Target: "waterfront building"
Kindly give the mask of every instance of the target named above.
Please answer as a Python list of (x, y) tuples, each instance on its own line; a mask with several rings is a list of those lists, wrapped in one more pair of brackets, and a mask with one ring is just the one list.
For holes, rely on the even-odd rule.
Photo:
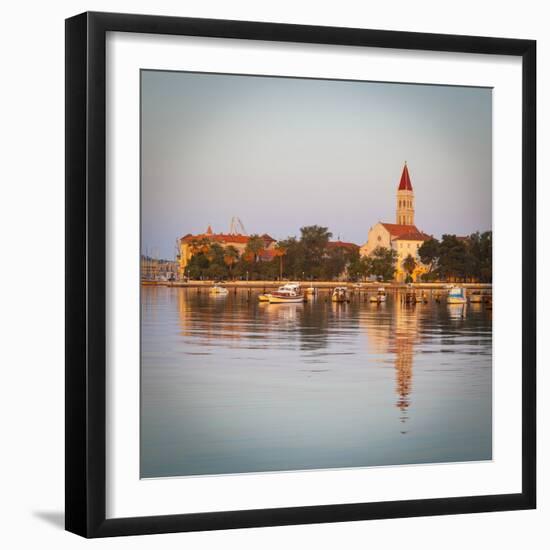
[[(206, 250), (209, 244), (216, 243), (223, 247), (232, 246), (237, 250), (240, 256), (244, 252), (251, 236), (238, 233), (214, 233), (210, 224), (205, 233), (199, 234), (188, 234), (182, 237), (178, 241), (178, 269), (180, 278), (183, 278), (185, 269), (193, 255)], [(264, 243), (264, 248), (259, 255), (260, 259), (265, 261), (270, 260), (274, 257), (274, 252), (276, 241), (266, 233), (260, 236)]]
[(360, 249), (361, 256), (368, 256), (378, 247), (382, 247), (395, 250), (398, 256), (397, 260), (395, 278), (399, 282), (405, 281), (407, 274), (403, 266), (404, 260), (410, 255), (416, 260), (416, 268), (412, 274), (412, 278), (415, 282), (419, 276), (427, 271), (427, 267), (422, 264), (418, 255), (418, 250), (423, 243), (432, 237), (422, 231), (414, 224), (415, 210), (415, 197), (406, 161), (405, 163), (396, 194), (396, 223), (379, 222), (369, 229), (368, 240)]
[(170, 260), (154, 258), (147, 255), (141, 255), (140, 262), (141, 279), (147, 281), (147, 280), (152, 281), (156, 280), (167, 281), (173, 280), (177, 277), (178, 267), (177, 262)]

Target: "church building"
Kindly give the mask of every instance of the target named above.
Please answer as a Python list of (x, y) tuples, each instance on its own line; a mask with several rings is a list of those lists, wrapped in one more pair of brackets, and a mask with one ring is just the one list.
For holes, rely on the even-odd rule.
[(360, 249), (361, 256), (368, 256), (378, 247), (382, 247), (395, 250), (398, 255), (395, 278), (399, 282), (404, 282), (407, 276), (402, 264), (409, 254), (415, 259), (417, 266), (412, 275), (414, 282), (423, 273), (427, 271), (427, 267), (422, 264), (418, 255), (418, 250), (423, 243), (431, 238), (429, 234), (420, 231), (414, 223), (415, 211), (415, 197), (406, 161), (405, 163), (396, 195), (396, 223), (379, 222), (370, 228), (367, 241)]

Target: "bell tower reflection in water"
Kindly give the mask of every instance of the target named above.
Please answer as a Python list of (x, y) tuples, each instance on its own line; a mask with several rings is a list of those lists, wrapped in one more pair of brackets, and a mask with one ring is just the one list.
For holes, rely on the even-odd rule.
[(389, 351), (395, 354), (395, 373), (397, 398), (396, 405), (401, 411), (400, 419), (403, 424), (409, 419), (408, 410), (411, 403), (411, 395), (413, 387), (413, 364), (415, 343), (417, 342), (419, 332), (418, 327), (418, 308), (414, 305), (407, 305), (399, 300), (395, 300), (394, 305), (395, 310), (394, 315), (395, 326), (394, 327), (394, 336), (390, 340), (390, 346)]
[[(412, 402), (413, 386), (413, 374), (415, 347), (419, 340), (420, 307), (413, 305), (408, 305), (399, 300), (399, 295), (395, 294), (387, 303), (373, 307), (368, 316), (363, 319), (369, 344), (369, 352), (389, 356), (394, 368), (395, 407), (400, 411), (399, 418), (402, 424), (406, 423), (409, 419), (409, 408)], [(408, 433), (403, 425), (402, 433)], [(387, 359), (383, 362), (387, 363)]]

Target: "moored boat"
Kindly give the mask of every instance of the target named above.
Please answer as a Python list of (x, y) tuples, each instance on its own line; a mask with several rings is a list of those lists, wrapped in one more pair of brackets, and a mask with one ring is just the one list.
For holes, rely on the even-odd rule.
[(297, 283), (287, 283), (274, 292), (269, 295), (269, 304), (292, 303), (300, 303), (304, 301), (304, 294), (302, 293), (300, 285)]
[(449, 291), (447, 298), (447, 303), (452, 304), (463, 304), (467, 302), (466, 298), (465, 289), (462, 287), (452, 287)]
[(348, 291), (346, 287), (335, 287), (332, 292), (332, 296), (331, 298), (333, 302), (344, 302), (348, 301)]
[(259, 302), (269, 302), (269, 297), (272, 295), (268, 293), (263, 293), (264, 294), (260, 294), (258, 297)]
[(222, 286), (218, 285), (215, 285), (209, 289), (211, 294), (220, 295), (227, 295), (229, 291), (228, 290), (228, 289)]

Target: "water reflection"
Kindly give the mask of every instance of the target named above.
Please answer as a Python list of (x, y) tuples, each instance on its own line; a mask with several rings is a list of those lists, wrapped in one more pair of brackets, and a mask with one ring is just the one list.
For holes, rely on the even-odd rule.
[[(367, 333), (371, 347), (379, 353), (386, 354), (393, 358), (395, 377), (396, 406), (400, 413), (399, 420), (404, 425), (409, 419), (408, 410), (410, 406), (413, 387), (413, 367), (415, 352), (415, 345), (420, 341), (421, 335), (420, 324), (422, 319), (421, 312), (422, 304), (415, 305), (407, 304), (397, 295), (392, 300), (384, 304), (370, 304), (375, 310), (372, 315), (364, 317), (363, 328)], [(406, 434), (407, 430), (403, 427), (399, 433)]]
[(491, 313), (482, 304), (450, 305), (429, 300), (427, 304), (407, 304), (390, 292), (386, 304), (369, 303), (357, 296), (349, 303), (332, 303), (325, 292), (305, 304), (273, 304), (257, 302), (257, 291), (232, 291), (224, 297), (193, 289), (143, 287), (142, 292), (142, 476), (153, 476), (321, 468), (487, 459), (491, 457)]
[[(398, 397), (396, 404), (401, 412), (400, 420), (404, 423), (408, 420), (407, 411), (410, 405), (410, 398), (412, 389), (414, 346), (419, 337), (418, 316), (417, 308), (422, 306), (408, 306), (400, 302), (395, 301), (394, 306), (395, 310), (394, 315), (395, 322), (393, 344), (389, 350), (395, 354), (396, 386), (396, 390)], [(402, 433), (407, 433), (404, 429)]]
[(462, 320), (466, 318), (467, 308), (467, 304), (447, 304), (450, 319), (454, 321), (458, 321)]

